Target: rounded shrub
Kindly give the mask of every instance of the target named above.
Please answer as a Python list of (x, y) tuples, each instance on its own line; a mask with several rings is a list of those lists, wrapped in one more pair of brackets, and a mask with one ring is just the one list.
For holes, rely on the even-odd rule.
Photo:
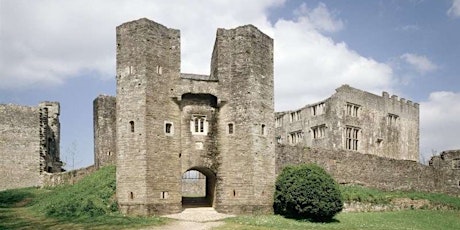
[(339, 212), (343, 209), (343, 203), (341, 194), (337, 184), (333, 178), (322, 168), (314, 164), (303, 164), (294, 166), (288, 166), (284, 168), (278, 177), (276, 183), (276, 188), (274, 200), (274, 212), (290, 218), (307, 219), (315, 221), (329, 221)]

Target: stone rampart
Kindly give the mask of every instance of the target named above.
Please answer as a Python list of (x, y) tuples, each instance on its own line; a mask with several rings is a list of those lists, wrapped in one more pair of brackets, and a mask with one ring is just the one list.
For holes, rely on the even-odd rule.
[(340, 184), (356, 184), (388, 191), (393, 190), (405, 190), (429, 192), (441, 192), (456, 195), (460, 195), (460, 189), (451, 189), (446, 186), (437, 179), (442, 172), (433, 167), (420, 164), (416, 161), (391, 159), (368, 154), (362, 154), (354, 151), (315, 149), (293, 146), (286, 146), (280, 145), (276, 147), (277, 155), (277, 174), (287, 165), (306, 163), (315, 163), (327, 170)]

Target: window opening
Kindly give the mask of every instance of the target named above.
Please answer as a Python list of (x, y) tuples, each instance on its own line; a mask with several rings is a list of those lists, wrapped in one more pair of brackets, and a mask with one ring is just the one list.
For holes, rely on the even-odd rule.
[(301, 131), (297, 131), (295, 132), (291, 132), (288, 137), (289, 137), (289, 140), (290, 144), (296, 144), (302, 141), (303, 137), (303, 133)]
[(162, 191), (164, 192), (161, 192), (160, 197), (162, 199), (168, 199), (169, 195), (170, 194), (166, 191)]
[(132, 199), (134, 198), (134, 196), (133, 192), (130, 192), (129, 194), (129, 198)]
[(346, 130), (346, 137), (345, 148), (349, 150), (358, 150), (358, 142), (359, 128), (353, 127), (347, 127)]
[(203, 135), (207, 134), (208, 126), (207, 128), (208, 123), (206, 119), (206, 116), (202, 115), (192, 115), (191, 128), (192, 135), (193, 134), (203, 134)]
[(399, 116), (398, 115), (389, 113), (387, 117), (387, 124), (390, 125), (396, 125), (399, 119)]
[(135, 121), (131, 121), (129, 122), (130, 124), (130, 128), (131, 132), (134, 132), (135, 131), (134, 122)]
[(321, 126), (316, 126), (312, 128), (313, 134), (313, 139), (315, 139), (324, 138), (325, 136), (326, 130), (326, 126), (324, 125), (319, 125)]
[(233, 134), (234, 132), (234, 127), (233, 123), (229, 123), (228, 126), (228, 134)]
[(261, 135), (265, 135), (266, 130), (265, 129), (266, 125), (265, 127), (265, 124), (262, 124), (261, 127)]
[(166, 134), (172, 135), (173, 133), (173, 124), (169, 122), (165, 122), (165, 130), (164, 130)]
[(346, 113), (348, 116), (357, 117), (358, 117), (358, 114), (360, 106), (352, 103), (347, 103), (346, 108)]
[(311, 106), (311, 113), (314, 117), (315, 116), (319, 115), (324, 114), (325, 110), (325, 103), (321, 103), (316, 105)]

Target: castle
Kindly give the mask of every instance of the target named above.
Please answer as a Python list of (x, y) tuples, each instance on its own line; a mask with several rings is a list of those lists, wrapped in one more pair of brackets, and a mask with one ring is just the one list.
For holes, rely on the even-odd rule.
[[(197, 190), (204, 195), (204, 203), (222, 213), (271, 213), (272, 209), (275, 176), (285, 165), (314, 162), (326, 169), (340, 184), (356, 184), (388, 190), (397, 189), (460, 194), (460, 151), (446, 151), (432, 159), (429, 166), (419, 164), (419, 104), (385, 93), (379, 96), (344, 85), (337, 89), (335, 94), (323, 101), (292, 111), (274, 113), (273, 74), (273, 40), (251, 25), (228, 29), (218, 29), (211, 61), (211, 75), (180, 73), (180, 32), (144, 18), (117, 26), (117, 96), (101, 95), (94, 100), (94, 168), (115, 164), (117, 168), (117, 197), (120, 211), (126, 214), (147, 215), (180, 212), (186, 203), (183, 179), (198, 171), (204, 188)], [(59, 103), (44, 102), (37, 107), (0, 105), (0, 142), (2, 173), (8, 177), (0, 181), (0, 189), (49, 185), (64, 183), (75, 175), (84, 175), (91, 172), (92, 168), (68, 173), (60, 173), (61, 165), (59, 158)]]

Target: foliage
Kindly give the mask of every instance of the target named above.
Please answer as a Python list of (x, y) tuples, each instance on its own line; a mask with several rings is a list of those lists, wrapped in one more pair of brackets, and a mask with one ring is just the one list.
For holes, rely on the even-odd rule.
[(102, 168), (96, 172), (84, 178), (76, 184), (72, 185), (60, 186), (52, 189), (52, 191), (34, 204), (34, 208), (35, 208), (49, 216), (64, 218), (87, 217), (95, 217), (117, 212), (117, 205), (114, 195), (116, 187), (115, 172), (115, 166), (110, 166)]
[(342, 199), (338, 185), (330, 175), (325, 170), (314, 164), (303, 164), (301, 165), (285, 167), (277, 179), (274, 204), (275, 213), (294, 218), (309, 219), (316, 221), (328, 221), (332, 219), (334, 215), (341, 211), (343, 207)]

